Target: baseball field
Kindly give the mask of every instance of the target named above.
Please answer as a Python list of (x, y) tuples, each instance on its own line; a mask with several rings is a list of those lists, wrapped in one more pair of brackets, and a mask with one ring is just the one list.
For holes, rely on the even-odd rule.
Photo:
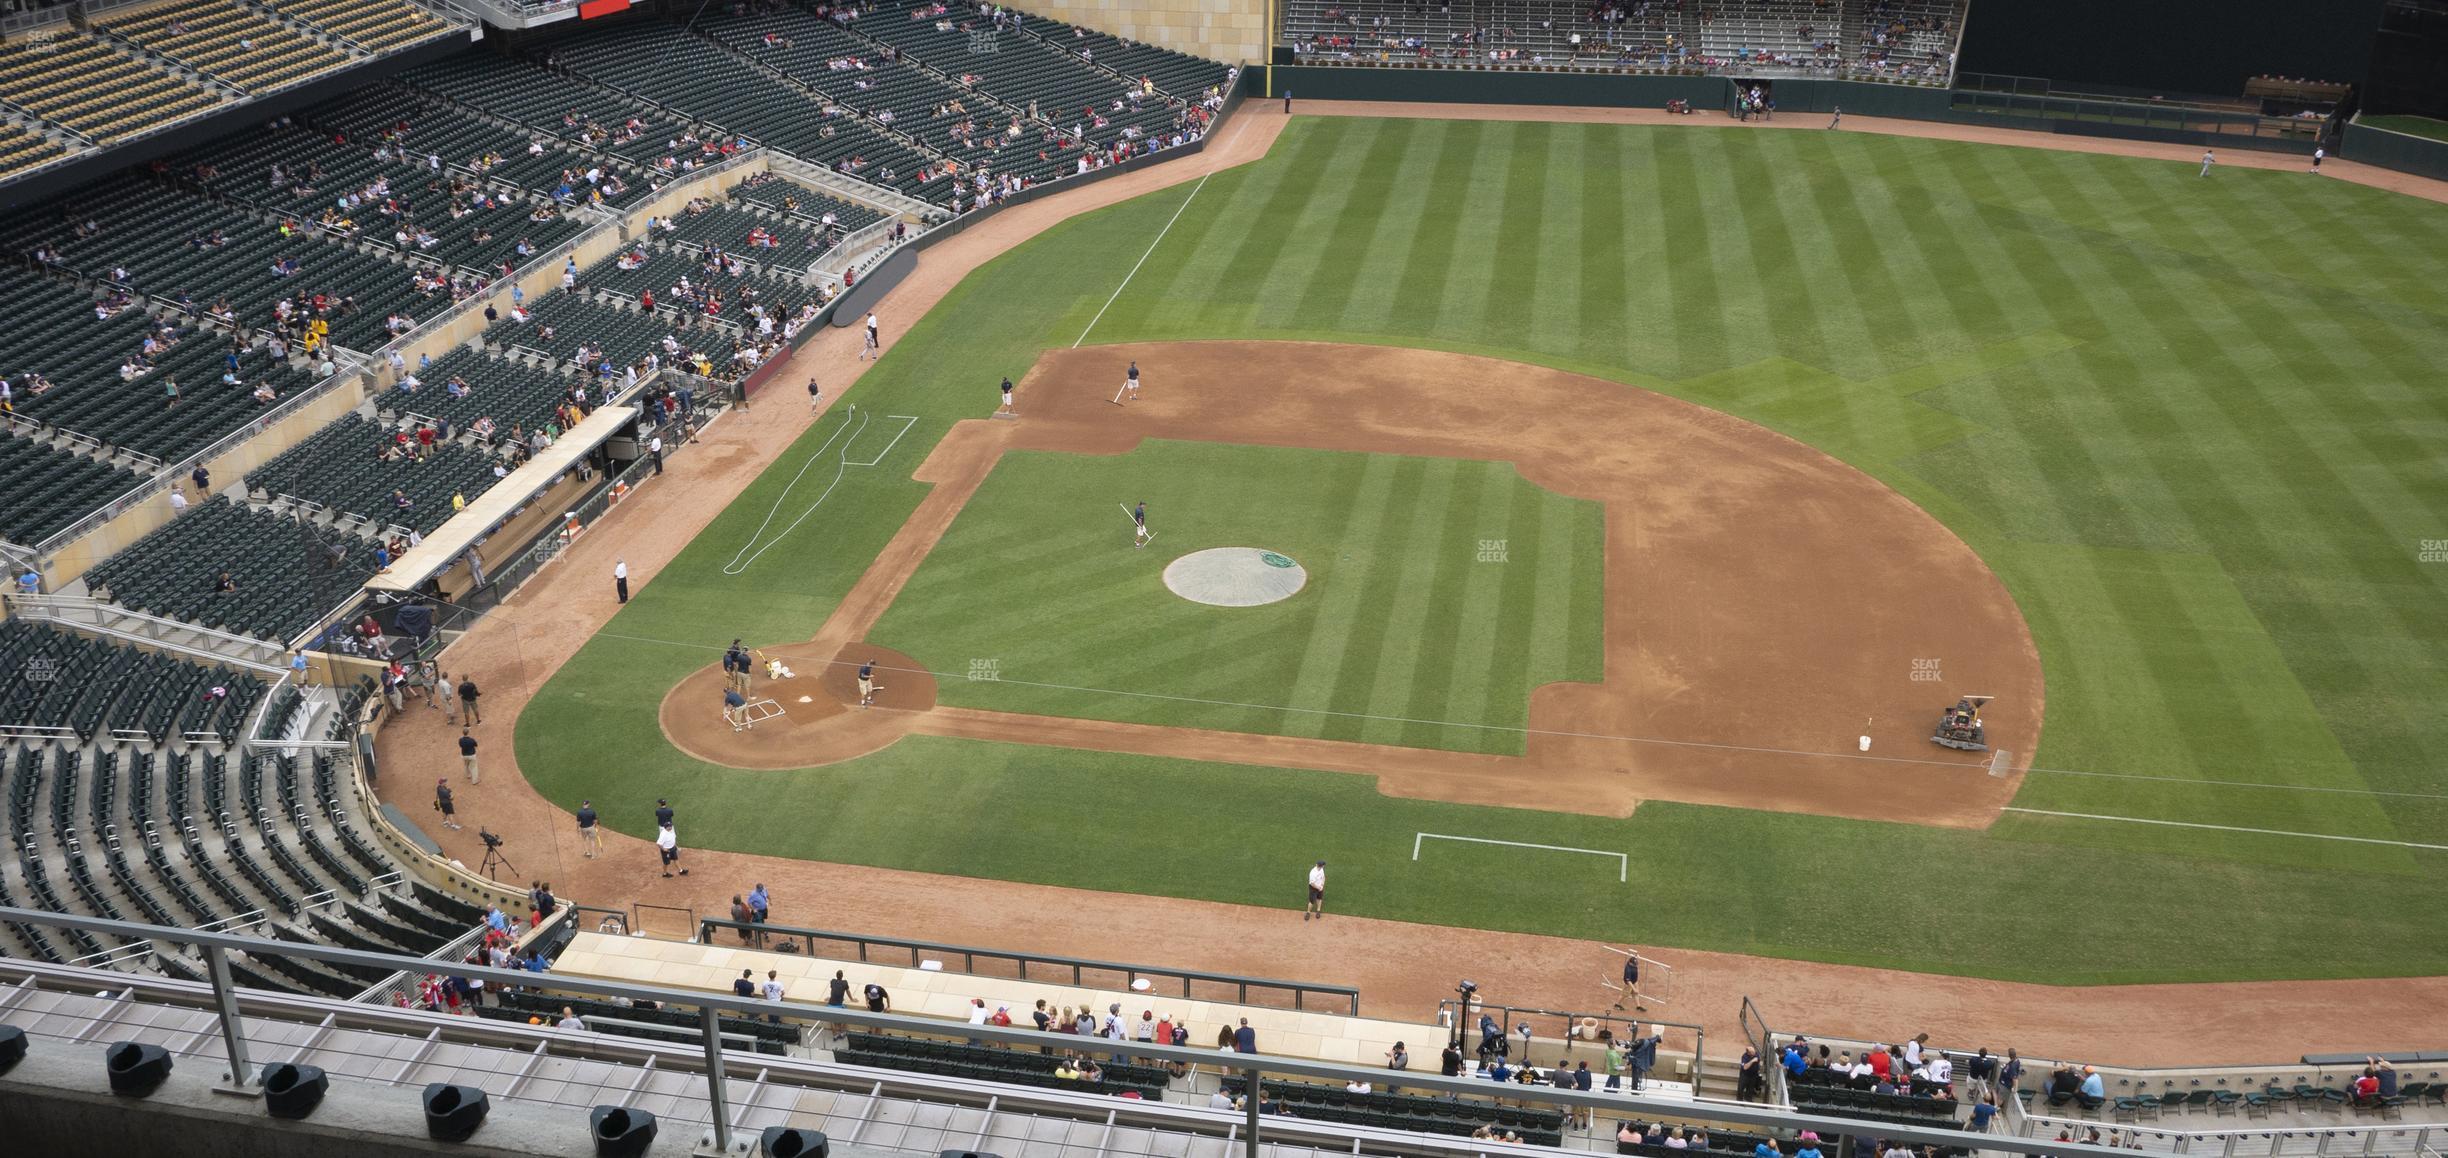
[[(1301, 116), (1261, 161), (1066, 221), (975, 272), (923, 318), (884, 318), (888, 355), (555, 674), (517, 721), (517, 764), (549, 799), (685, 798), (693, 847), (1295, 909), (1302, 866), (1328, 858), (1340, 911), (1409, 920), (2055, 983), (2432, 974), (2448, 968), (2448, 922), (2426, 898), (2448, 861), (2444, 640), (2448, 640), (2448, 398), (2448, 206), (2296, 173), (1850, 133)], [(929, 726), (814, 766), (693, 758), (666, 733), (662, 705), (729, 643), (889, 649), (885, 682), (933, 684)], [(1309, 569), (1301, 594), (1262, 608), (1205, 608), (1164, 589), (1165, 562), (1216, 545), (1278, 550)], [(1999, 772), (1926, 743), (1939, 709), (1966, 693), (1998, 693), (1991, 740), (2013, 754)], [(1121, 358), (1146, 368), (1149, 398), (1112, 405)], [(1158, 540), (1138, 551), (1118, 505), (1145, 500)], [(1020, 380), (1019, 419), (987, 419), (1002, 376)]]

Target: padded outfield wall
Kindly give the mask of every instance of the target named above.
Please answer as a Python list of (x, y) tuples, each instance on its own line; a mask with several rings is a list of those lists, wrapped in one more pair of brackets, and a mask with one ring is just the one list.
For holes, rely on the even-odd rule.
[(2448, 143), (2380, 128), (2357, 122), (2347, 126), (2340, 154), (2348, 159), (2430, 178), (2448, 180)]
[[(2309, 154), (2315, 144), (2309, 129), (2300, 136), (2257, 131), (2261, 118), (2191, 114), (2145, 104), (1983, 93), (1881, 82), (1763, 77), (1773, 87), (1778, 111), (1789, 114), (1824, 114), (1838, 107), (1859, 115), (1930, 120), (2034, 131)], [(1657, 108), (1674, 99), (1688, 100), (1702, 112), (1724, 111), (1737, 78), (1711, 75), (1665, 74), (1625, 75), (1567, 71), (1502, 71), (1425, 67), (1326, 66), (1277, 64), (1256, 79), (1265, 95), (1279, 99), (1288, 88), (1294, 96), (1318, 99)]]

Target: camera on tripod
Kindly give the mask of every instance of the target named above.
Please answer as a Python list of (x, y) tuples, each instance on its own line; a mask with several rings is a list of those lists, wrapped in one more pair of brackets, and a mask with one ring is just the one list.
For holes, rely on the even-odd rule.
[(480, 828), (480, 837), (486, 849), (499, 849), (503, 843), (502, 838), (488, 830)]

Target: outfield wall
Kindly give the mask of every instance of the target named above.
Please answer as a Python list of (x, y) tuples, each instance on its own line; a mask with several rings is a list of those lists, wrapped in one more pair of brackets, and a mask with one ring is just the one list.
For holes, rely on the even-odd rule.
[[(2318, 122), (2306, 122), (2302, 134), (2275, 132), (2266, 119), (2210, 114), (2138, 104), (1987, 93), (1865, 81), (1763, 77), (1772, 86), (1778, 112), (1815, 116), (1840, 108), (1854, 114), (1967, 124), (2039, 132), (2310, 154)], [(1264, 92), (1272, 100), (1288, 92), (1298, 99), (1662, 108), (1670, 99), (1690, 101), (1698, 114), (1723, 113), (1737, 78), (1705, 75), (1471, 70), (1454, 68), (1276, 65), (1266, 69)]]
[(2346, 127), (2340, 155), (2355, 161), (2435, 179), (2448, 180), (2448, 143), (2369, 126), (2357, 122)]

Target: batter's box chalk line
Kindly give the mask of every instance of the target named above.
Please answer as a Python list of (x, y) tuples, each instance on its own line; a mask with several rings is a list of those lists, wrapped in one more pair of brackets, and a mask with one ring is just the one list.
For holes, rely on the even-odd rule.
[(1426, 839), (1434, 839), (1488, 845), (1517, 847), (1549, 851), (1584, 854), (1619, 859), (1619, 883), (1628, 883), (1628, 854), (1618, 852), (1455, 835), (1418, 832), (1415, 836), (1414, 848), (1411, 859), (1415, 862), (1421, 859), (1422, 847)]
[[(849, 458), (852, 448), (866, 431), (874, 416), (851, 404), (841, 425), (813, 452), (776, 499), (755, 532), (723, 568), (725, 576), (737, 576), (816, 512), (836, 489), (850, 467), (871, 468), (878, 466), (917, 422), (917, 416), (885, 415), (885, 421), (902, 423), (885, 447), (871, 458), (863, 461)], [(768, 538), (766, 532), (788, 503), (793, 492), (808, 472), (826, 460), (829, 452), (836, 463), (836, 477), (786, 526)]]

